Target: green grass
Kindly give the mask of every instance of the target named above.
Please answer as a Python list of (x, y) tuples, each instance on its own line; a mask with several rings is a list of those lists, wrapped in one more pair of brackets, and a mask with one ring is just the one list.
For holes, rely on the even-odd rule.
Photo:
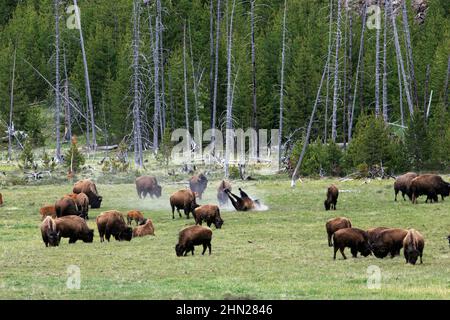
[[(52, 202), (72, 189), (69, 184), (57, 186), (19, 186), (2, 189), (5, 204), (0, 209), (0, 298), (27, 299), (222, 299), (226, 298), (273, 299), (450, 299), (450, 248), (444, 237), (450, 233), (450, 200), (436, 204), (413, 205), (409, 202), (393, 202), (392, 181), (375, 181), (365, 184), (361, 181), (341, 182), (329, 180), (307, 180), (292, 190), (287, 180), (234, 183), (235, 189), (241, 185), (252, 197), (261, 199), (270, 209), (266, 211), (245, 213), (223, 210), (222, 215), (225, 223), (221, 231), (213, 228), (212, 255), (201, 256), (201, 248), (197, 247), (195, 256), (177, 258), (174, 249), (179, 229), (194, 222), (184, 218), (172, 220), (168, 202), (169, 195), (186, 184), (163, 184), (163, 196), (157, 200), (138, 200), (133, 184), (106, 185), (101, 183), (97, 186), (104, 199), (103, 208), (90, 211), (89, 226), (94, 227), (95, 217), (104, 210), (117, 209), (125, 213), (131, 209), (140, 209), (153, 220), (156, 230), (156, 237), (147, 237), (125, 242), (100, 243), (96, 229), (94, 244), (77, 243), (71, 246), (65, 238), (58, 248), (45, 248), (40, 235), (38, 210), (41, 205)], [(403, 256), (381, 260), (372, 257), (343, 260), (339, 253), (336, 262), (332, 258), (332, 248), (328, 248), (325, 229), (325, 220), (337, 216), (349, 216), (354, 226), (364, 229), (377, 226), (414, 227), (425, 236), (424, 265), (406, 265)], [(335, 182), (341, 190), (337, 212), (326, 212), (323, 207), (326, 187)], [(81, 290), (66, 289), (68, 265), (78, 265), (81, 271)], [(367, 267), (377, 265), (382, 271), (381, 290), (367, 289)], [(218, 181), (212, 181), (202, 203), (215, 203)]]

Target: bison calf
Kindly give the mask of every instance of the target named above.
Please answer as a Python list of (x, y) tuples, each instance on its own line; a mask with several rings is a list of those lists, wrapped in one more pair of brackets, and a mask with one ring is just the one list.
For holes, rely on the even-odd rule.
[(56, 218), (56, 210), (54, 205), (47, 205), (45, 206), (40, 208), (41, 221), (42, 220), (44, 220), (47, 216), (51, 216), (52, 218)]
[(120, 212), (113, 210), (107, 211), (98, 216), (96, 220), (97, 225), (101, 242), (104, 242), (104, 236), (109, 243), (111, 235), (118, 241), (131, 241), (133, 233), (131, 227), (126, 226), (125, 220), (123, 216)]
[(127, 212), (127, 219), (128, 225), (131, 225), (133, 220), (136, 222), (136, 225), (141, 225), (145, 223), (145, 219), (143, 215), (140, 211), (134, 210)]
[(93, 243), (94, 231), (93, 229), (89, 229), (87, 224), (85, 220), (80, 217), (71, 215), (72, 216), (66, 216), (55, 219), (57, 229), (61, 237), (65, 238), (69, 238), (69, 243), (72, 244), (76, 242), (77, 240), (81, 240), (86, 243)]
[(218, 206), (214, 205), (205, 205), (198, 207), (195, 209), (193, 214), (197, 225), (202, 225), (202, 222), (205, 221), (209, 228), (213, 223), (217, 229), (220, 229), (223, 224), (223, 221), (220, 215), (220, 210)]
[(334, 185), (332, 185), (328, 188), (327, 193), (327, 198), (324, 203), (325, 208), (327, 211), (331, 209), (336, 210), (336, 206), (339, 194), (338, 188)]
[(383, 258), (390, 254), (392, 258), (400, 254), (400, 251), (403, 246), (403, 240), (408, 232), (407, 230), (394, 228), (390, 228), (385, 230), (380, 231), (379, 233), (371, 244), (371, 249), (374, 254), (377, 258)]
[(48, 216), (47, 216), (42, 223), (40, 227), (43, 241), (46, 247), (51, 246), (51, 247), (56, 246), (58, 246), (60, 242), (60, 232), (58, 232), (56, 224), (53, 218)]
[(414, 266), (419, 256), (420, 258), (420, 263), (423, 264), (422, 258), (424, 246), (424, 239), (422, 235), (418, 231), (414, 229), (410, 229), (405, 237), (403, 241), (404, 256), (406, 260), (406, 263), (410, 263)]
[(152, 222), (150, 219), (147, 219), (145, 223), (145, 224), (139, 226), (133, 229), (133, 237), (141, 237), (149, 235), (151, 235), (155, 236), (153, 223)]
[(369, 246), (367, 233), (363, 230), (355, 228), (344, 228), (346, 229), (341, 229), (335, 232), (333, 236), (334, 254), (333, 258), (335, 261), (337, 252), (339, 249), (344, 259), (347, 259), (344, 253), (344, 249), (349, 246), (352, 256), (356, 259), (358, 251), (364, 258), (372, 253)]
[(209, 249), (209, 253), (211, 256), (211, 245), (212, 233), (211, 229), (197, 225), (188, 227), (180, 231), (179, 236), (179, 240), (175, 247), (176, 255), (180, 257), (181, 256), (186, 256), (190, 251), (194, 256), (194, 247), (198, 245), (203, 245), (203, 250), (202, 254), (203, 256), (207, 248)]
[(336, 217), (338, 218), (331, 219), (327, 221), (326, 225), (326, 229), (328, 237), (328, 243), (329, 247), (333, 246), (331, 239), (332, 239), (332, 235), (337, 231), (341, 229), (347, 228), (351, 228), (352, 226), (351, 222), (348, 218), (344, 217)]

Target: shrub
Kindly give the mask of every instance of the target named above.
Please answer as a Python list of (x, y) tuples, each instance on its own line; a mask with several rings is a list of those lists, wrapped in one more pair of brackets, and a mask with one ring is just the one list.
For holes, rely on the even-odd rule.
[(33, 167), (34, 161), (34, 156), (32, 148), (31, 140), (27, 139), (24, 144), (22, 152), (19, 157), (19, 168), (23, 170), (29, 169)]
[(79, 171), (80, 167), (84, 165), (85, 163), (85, 159), (84, 157), (78, 149), (76, 136), (72, 136), (71, 146), (69, 150), (68, 150), (64, 156), (64, 160), (66, 168), (68, 168), (69, 174), (73, 174)]

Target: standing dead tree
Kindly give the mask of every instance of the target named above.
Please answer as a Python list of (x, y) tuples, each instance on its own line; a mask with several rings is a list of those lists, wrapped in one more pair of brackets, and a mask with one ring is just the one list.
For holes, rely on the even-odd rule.
[(334, 85), (333, 102), (332, 125), (332, 141), (336, 143), (337, 133), (337, 111), (339, 87), (339, 52), (340, 48), (341, 26), (341, 1), (337, 0), (337, 21), (336, 26), (337, 24), (336, 35), (335, 54), (334, 77)]
[(327, 70), (326, 91), (326, 100), (325, 104), (324, 121), (324, 137), (323, 139), (325, 144), (327, 142), (328, 132), (328, 117), (329, 97), (329, 93), (330, 71), (331, 54), (332, 46), (332, 34), (333, 12), (333, 0), (330, 0), (329, 8), (330, 6), (329, 19), (328, 47), (327, 62)]
[[(186, 22), (184, 22), (183, 29), (183, 63), (184, 85), (184, 95), (185, 111), (185, 115), (186, 137), (186, 141), (190, 141), (189, 124), (189, 110), (188, 95), (188, 91), (187, 83), (188, 81), (187, 76), (187, 72), (186, 51)], [(189, 145), (190, 147), (190, 142)]]
[(384, 6), (384, 23), (383, 46), (383, 68), (382, 91), (382, 106), (383, 118), (386, 124), (389, 120), (388, 113), (388, 99), (387, 76), (387, 44), (388, 16), (388, 11), (386, 6)]
[[(158, 133), (160, 122), (161, 103), (160, 90), (160, 52), (159, 48), (160, 44), (160, 26), (159, 15), (157, 11), (156, 15), (155, 28), (155, 37), (152, 48), (152, 52), (154, 68), (154, 101), (153, 124), (153, 152), (157, 152), (159, 148), (159, 138)], [(158, 8), (155, 9), (158, 10)]]
[(71, 108), (69, 103), (70, 99), (69, 94), (69, 82), (68, 77), (67, 66), (65, 50), (64, 51), (64, 78), (65, 76), (64, 85), (64, 94), (65, 100), (64, 98), (65, 114), (65, 129), (64, 140), (69, 143), (72, 139), (71, 117)]
[(212, 121), (214, 104), (213, 99), (214, 101), (214, 0), (210, 0), (210, 64), (209, 85), (210, 107), (210, 128), (212, 125)]
[(17, 50), (15, 47), (14, 52), (13, 64), (12, 75), (11, 85), (10, 98), (10, 110), (9, 114), (8, 135), (8, 161), (12, 161), (12, 137), (14, 128), (13, 121), (14, 96), (14, 92), (16, 63), (16, 58)]
[(165, 94), (165, 66), (164, 51), (163, 38), (164, 28), (162, 10), (161, 0), (156, 0), (157, 8), (157, 13), (159, 17), (159, 53), (160, 75), (160, 86), (161, 84), (160, 93), (160, 101), (161, 105), (160, 110), (160, 124), (161, 140), (166, 126), (166, 104), (165, 99), (166, 101)]
[(140, 170), (143, 166), (143, 152), (142, 135), (141, 110), (141, 101), (139, 69), (139, 55), (140, 33), (140, 0), (133, 0), (133, 45), (132, 43), (133, 50), (133, 97), (134, 95), (133, 104), (133, 138), (134, 144), (135, 164)]
[(215, 137), (216, 119), (217, 109), (218, 87), (219, 63), (219, 54), (220, 34), (221, 12), (221, 0), (217, 0), (217, 4), (216, 33), (216, 39), (215, 62), (215, 69), (214, 82), (213, 105), (211, 119), (212, 119), (211, 124), (211, 129), (213, 129), (212, 134), (211, 140), (213, 145), (212, 152), (213, 156), (215, 154), (215, 150), (214, 146), (215, 142)]
[[(380, 91), (380, 27), (377, 23), (376, 28), (376, 32), (375, 61), (375, 113), (376, 117), (380, 117), (380, 95), (379, 97)], [(377, 0), (377, 5), (379, 9), (380, 7), (380, 0)]]
[[(252, 104), (252, 126), (255, 131), (258, 132), (258, 128), (257, 105), (257, 89), (256, 66), (256, 57), (255, 34), (255, 4), (256, 0), (250, 0), (251, 8), (250, 14), (251, 24), (251, 50), (252, 72), (252, 97), (253, 95)], [(252, 139), (255, 138), (257, 140), (253, 142), (256, 144), (256, 154), (257, 160), (259, 157), (259, 138), (257, 134), (254, 138), (252, 135)]]
[(286, 22), (287, 4), (287, 0), (285, 0), (284, 7), (283, 21), (282, 32), (282, 46), (281, 69), (281, 74), (280, 97), (279, 116), (278, 149), (279, 160), (279, 165), (281, 165), (281, 160), (282, 152), (281, 147), (282, 139), (283, 125), (284, 103), (284, 89), (285, 67), (286, 45)]
[(60, 130), (60, 105), (61, 101), (60, 96), (60, 40), (59, 17), (59, 0), (54, 0), (55, 20), (55, 119), (56, 141), (56, 150), (55, 157), (58, 163), (61, 161), (61, 153)]

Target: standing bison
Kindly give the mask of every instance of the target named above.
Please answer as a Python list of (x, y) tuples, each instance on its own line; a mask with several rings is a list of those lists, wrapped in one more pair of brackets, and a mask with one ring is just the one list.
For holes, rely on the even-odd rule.
[(143, 176), (136, 178), (135, 182), (138, 195), (140, 199), (144, 198), (144, 200), (148, 194), (152, 199), (154, 196), (157, 198), (161, 197), (162, 189), (162, 188), (158, 183), (156, 178), (151, 176)]
[(83, 180), (81, 180), (74, 184), (73, 193), (79, 194), (80, 193), (84, 193), (88, 196), (90, 206), (94, 209), (99, 208), (100, 208), (102, 200), (102, 196), (100, 196), (97, 190), (96, 186), (91, 180), (87, 179)]
[(93, 243), (94, 231), (93, 229), (89, 229), (87, 224), (85, 220), (77, 216), (65, 216), (56, 219), (55, 221), (57, 229), (61, 237), (65, 238), (69, 238), (69, 244), (76, 243), (77, 240), (81, 240), (86, 243)]
[(172, 210), (172, 218), (175, 219), (174, 214), (175, 208), (176, 208), (180, 218), (182, 217), (180, 209), (183, 209), (187, 219), (189, 219), (189, 213), (193, 213), (195, 208), (198, 207), (196, 200), (195, 193), (190, 190), (184, 189), (186, 190), (180, 190), (174, 193), (170, 198), (170, 203)]
[(48, 216), (47, 216), (41, 224), (40, 228), (43, 241), (46, 247), (51, 246), (51, 247), (56, 246), (58, 246), (60, 242), (60, 232), (58, 232), (57, 227), (55, 221), (52, 217)]
[(120, 212), (113, 210), (107, 211), (98, 216), (96, 220), (97, 225), (101, 242), (104, 242), (104, 237), (109, 243), (111, 235), (118, 241), (131, 241), (133, 235), (132, 228), (128, 227), (123, 216)]
[(145, 223), (145, 219), (142, 213), (143, 212), (141, 212), (137, 210), (132, 210), (127, 213), (127, 224), (131, 226), (133, 219), (136, 223), (136, 225), (141, 225)]
[(382, 259), (390, 254), (392, 258), (400, 254), (400, 251), (403, 246), (403, 240), (408, 232), (407, 230), (403, 229), (394, 228), (390, 228), (385, 230), (380, 231), (378, 235), (372, 241), (371, 245), (371, 249), (375, 256)]
[(349, 219), (345, 217), (336, 217), (338, 218), (331, 219), (327, 221), (326, 225), (326, 229), (328, 237), (328, 243), (329, 247), (333, 246), (331, 239), (332, 239), (332, 235), (337, 231), (341, 229), (347, 228), (351, 228), (352, 226), (350, 219)]
[(202, 199), (202, 195), (206, 188), (207, 188), (208, 180), (205, 175), (202, 172), (201, 174), (193, 176), (189, 181), (189, 186), (191, 191), (197, 194), (199, 199)]
[(425, 242), (423, 237), (418, 231), (414, 229), (410, 229), (405, 237), (403, 241), (404, 256), (406, 260), (406, 263), (410, 263), (414, 266), (416, 263), (419, 256), (420, 258), (420, 263), (423, 264), (422, 258), (424, 246)]
[(225, 190), (233, 191), (232, 190), (231, 184), (228, 181), (222, 180), (222, 181), (219, 186), (217, 192), (217, 198), (220, 206), (225, 206), (228, 202), (228, 196)]
[(413, 172), (409, 172), (405, 174), (398, 177), (397, 178), (394, 184), (395, 197), (395, 201), (397, 201), (397, 196), (399, 192), (402, 192), (402, 196), (405, 201), (405, 194), (408, 195), (409, 199), (411, 199), (411, 195), (410, 188), (411, 182), (414, 178), (418, 177), (418, 174)]
[(339, 249), (344, 259), (347, 259), (344, 253), (344, 248), (349, 247), (352, 255), (355, 259), (359, 251), (362, 256), (366, 257), (371, 254), (370, 246), (369, 246), (367, 233), (363, 230), (355, 228), (344, 228), (346, 229), (341, 229), (335, 232), (333, 235), (334, 255), (333, 258), (335, 261), (337, 252)]
[(335, 185), (332, 185), (328, 188), (327, 193), (327, 198), (324, 203), (325, 208), (327, 211), (331, 209), (336, 210), (336, 206), (339, 194), (339, 190), (338, 189)]
[(73, 215), (78, 216), (85, 218), (80, 207), (78, 206), (76, 201), (72, 198), (68, 196), (65, 196), (56, 202), (55, 205), (56, 216), (59, 218), (60, 217)]
[(179, 240), (175, 247), (176, 255), (179, 257), (184, 255), (185, 257), (190, 251), (194, 256), (194, 247), (199, 245), (203, 245), (203, 249), (202, 256), (205, 253), (207, 248), (209, 249), (209, 253), (211, 256), (211, 247), (212, 233), (211, 229), (196, 225), (185, 228), (179, 232)]
[(223, 221), (220, 215), (220, 210), (218, 206), (214, 205), (205, 205), (195, 208), (195, 209), (193, 214), (197, 225), (202, 225), (202, 222), (205, 221), (208, 227), (210, 227), (212, 223), (218, 229), (222, 228), (223, 222)]
[(410, 188), (412, 196), (412, 202), (417, 204), (417, 198), (423, 195), (427, 196), (426, 203), (430, 198), (431, 202), (433, 201), (438, 202), (438, 195), (441, 195), (442, 200), (446, 197), (450, 195), (450, 183), (444, 181), (440, 176), (432, 174), (425, 174), (417, 177), (412, 180)]
[(81, 215), (85, 217), (86, 220), (88, 220), (89, 203), (89, 199), (85, 193), (81, 193), (77, 194), (75, 193), (74, 193), (67, 195), (67, 196), (73, 199), (77, 205), (78, 208), (81, 213)]

